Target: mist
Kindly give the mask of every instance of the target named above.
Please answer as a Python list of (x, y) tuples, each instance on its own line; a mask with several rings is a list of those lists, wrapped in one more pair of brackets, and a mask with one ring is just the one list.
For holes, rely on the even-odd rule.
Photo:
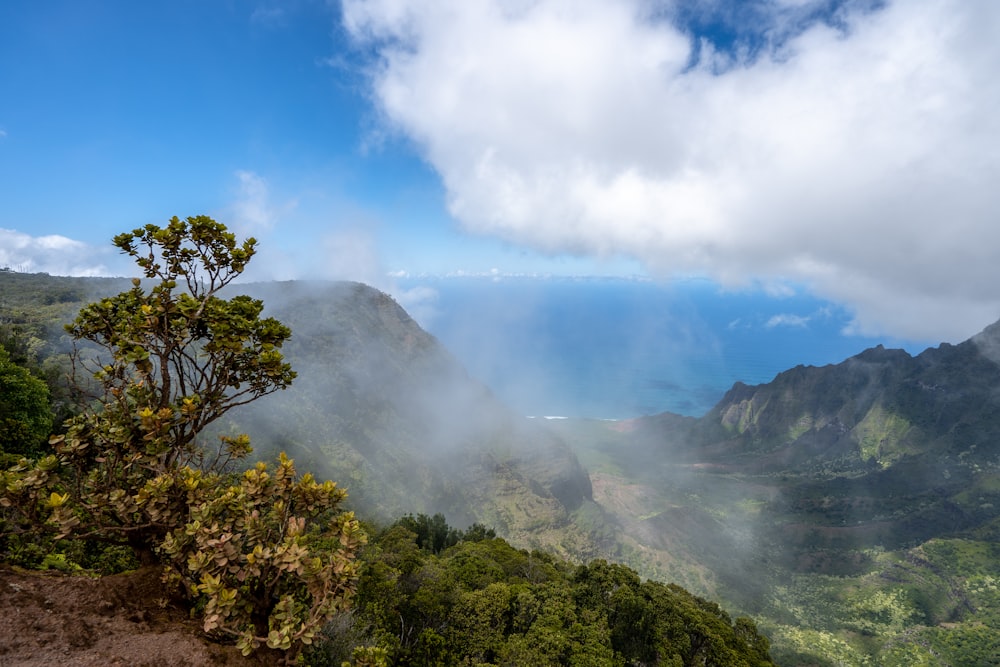
[[(796, 642), (804, 630), (824, 638), (863, 630), (885, 638), (947, 623), (979, 623), (972, 581), (956, 599), (947, 592), (966, 585), (952, 562), (935, 555), (961, 548), (990, 552), (1000, 495), (996, 490), (1000, 329), (996, 324), (966, 342), (911, 351), (880, 345), (858, 350), (865, 340), (844, 331), (851, 314), (792, 292), (727, 297), (704, 283), (671, 292), (646, 281), (516, 280), (496, 275), (487, 281), (397, 280), (393, 286), (427, 307), (428, 334), (389, 293), (355, 282), (303, 281), (231, 284), (223, 296), (244, 292), (264, 300), (266, 311), (293, 329), (283, 351), (298, 375), (292, 387), (233, 411), (219, 431), (250, 434), (257, 458), (269, 460), (282, 450), (295, 460), (299, 471), (334, 480), (349, 491), (349, 506), (377, 525), (409, 513), (442, 514), (457, 528), (481, 522), (520, 548), (545, 550), (580, 562), (601, 557), (627, 564), (645, 577), (674, 583), (722, 603), (728, 611), (761, 617), (784, 648), (814, 655)], [(735, 381), (718, 396), (704, 396), (701, 413), (655, 408), (609, 419), (608, 395), (635, 410), (633, 375), (660, 392), (696, 401), (700, 368), (757, 369), (748, 359), (763, 349), (761, 382)], [(129, 287), (127, 280), (56, 278), (34, 274), (0, 274), (5, 281), (60, 307)], [(835, 355), (845, 345), (851, 353), (825, 363), (777, 365), (802, 353)], [(532, 410), (549, 392), (567, 409), (562, 419), (528, 419), (556, 413)], [(924, 593), (950, 571), (943, 598)], [(975, 566), (994, 572), (996, 559)], [(848, 647), (859, 657), (868, 648)]]
[[(239, 287), (264, 300), (267, 312), (292, 328), (293, 334), (284, 351), (298, 375), (291, 388), (248, 407), (235, 416), (236, 424), (253, 435), (261, 456), (283, 449), (311, 469), (348, 487), (353, 506), (383, 521), (408, 513), (444, 513), (459, 528), (477, 521), (514, 533), (528, 521), (541, 522), (539, 513), (552, 519), (554, 527), (568, 520), (566, 515), (592, 499), (589, 478), (563, 442), (504, 406), (485, 385), (470, 377), (463, 367), (434, 337), (424, 332), (388, 294), (355, 282), (296, 282), (245, 284)], [(533, 500), (517, 514), (495, 502), (497, 492)]]
[(666, 412), (700, 417), (713, 407), (735, 382), (754, 384), (770, 381), (778, 372), (800, 364), (819, 366), (838, 362), (877, 343), (919, 352), (930, 343), (858, 336), (848, 331), (852, 313), (805, 293), (756, 291), (724, 292), (709, 281), (663, 283), (634, 279), (493, 276), (443, 278), (399, 279), (396, 289), (433, 296), (420, 304), (427, 315), (415, 318), (453, 353), (472, 376), (489, 386), (504, 402), (523, 415), (623, 419)]

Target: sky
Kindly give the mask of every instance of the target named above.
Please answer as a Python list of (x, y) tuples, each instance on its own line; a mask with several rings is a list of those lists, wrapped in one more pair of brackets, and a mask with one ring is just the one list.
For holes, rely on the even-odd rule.
[[(115, 234), (172, 217), (207, 214), (261, 243), (249, 273), (253, 279), (350, 278), (388, 289), (401, 277), (457, 274), (638, 276), (658, 281), (708, 280), (726, 295), (810, 296), (851, 313), (843, 334), (958, 343), (1000, 317), (1000, 77), (1000, 4), (992, 0), (296, 0), (181, 0), (163, 1), (14, 0), (0, 3), (0, 267), (65, 275), (123, 275), (132, 270), (109, 244)], [(412, 289), (399, 297), (404, 304), (429, 292)]]

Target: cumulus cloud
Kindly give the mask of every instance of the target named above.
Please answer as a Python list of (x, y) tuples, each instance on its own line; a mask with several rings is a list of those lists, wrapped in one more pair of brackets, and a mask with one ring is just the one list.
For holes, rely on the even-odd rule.
[(59, 235), (32, 236), (22, 232), (0, 228), (0, 268), (27, 273), (48, 273), (54, 275), (83, 276), (102, 276), (113, 275), (107, 263), (108, 258), (106, 249), (97, 249), (85, 243)]
[(1000, 167), (1000, 83), (994, 72), (1000, 53), (1000, 3), (947, 0), (851, 1), (824, 16), (806, 0), (754, 3), (773, 12), (756, 50), (722, 45), (680, 23), (678, 7), (710, 9), (719, 3), (628, 0), (443, 1), (343, 0), (342, 23), (357, 42), (378, 54), (370, 75), (371, 93), (386, 126), (412, 140), (445, 183), (450, 213), (467, 229), (556, 253), (636, 257), (657, 275), (706, 275), (729, 287), (787, 281), (809, 285), (818, 295), (849, 305), (856, 314), (856, 332), (953, 341), (967, 336), (1000, 316), (1000, 225), (996, 224)]

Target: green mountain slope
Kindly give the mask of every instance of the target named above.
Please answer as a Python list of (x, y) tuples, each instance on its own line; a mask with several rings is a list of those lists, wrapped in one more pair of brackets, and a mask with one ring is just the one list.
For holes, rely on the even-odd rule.
[[(563, 556), (590, 557), (606, 553), (612, 533), (602, 510), (593, 503), (590, 477), (559, 437), (508, 410), (482, 385), (469, 378), (458, 362), (431, 336), (422, 330), (391, 297), (362, 284), (289, 282), (233, 285), (231, 291), (262, 298), (269, 312), (291, 327), (293, 334), (284, 351), (299, 375), (291, 388), (234, 413), (232, 421), (216, 428), (252, 434), (256, 454), (266, 458), (283, 449), (296, 458), (300, 468), (337, 481), (348, 489), (352, 506), (371, 519), (391, 520), (405, 513), (442, 513), (459, 528), (477, 521), (492, 527), (521, 547), (544, 548)], [(46, 368), (54, 386), (68, 369), (70, 342), (60, 328), (87, 302), (129, 288), (129, 280), (61, 277), (0, 271), (0, 332), (21, 355), (17, 362)]]
[[(270, 313), (293, 328), (286, 352), (299, 374), (293, 387), (243, 411), (222, 428), (251, 432), (259, 455), (286, 449), (299, 465), (347, 486), (354, 506), (366, 516), (389, 520), (405, 513), (442, 513), (456, 526), (482, 522), (521, 548), (538, 548), (580, 560), (601, 556), (625, 562), (643, 575), (680, 584), (703, 596), (724, 599), (731, 612), (752, 614), (772, 637), (776, 662), (785, 665), (1000, 665), (1000, 434), (1000, 322), (960, 346), (943, 345), (917, 356), (876, 347), (834, 366), (793, 368), (763, 386), (736, 385), (714, 409), (700, 419), (667, 414), (620, 422), (527, 420), (506, 410), (388, 296), (357, 283), (296, 283), (237, 286), (265, 300)], [(125, 288), (121, 281), (0, 273), (0, 332), (22, 361), (58, 376), (68, 344), (58, 330), (84, 302)]]
[[(393, 519), (404, 513), (443, 513), (457, 526), (478, 521), (511, 540), (517, 550), (501, 540), (487, 540), (416, 558), (396, 542), (409, 532), (392, 527), (366, 551), (368, 593), (378, 599), (358, 606), (359, 630), (393, 647), (399, 622), (424, 629), (396, 648), (425, 657), (432, 648), (445, 664), (466, 654), (484, 662), (491, 656), (515, 664), (539, 664), (538, 655), (548, 656), (546, 664), (636, 664), (656, 659), (674, 664), (769, 664), (766, 640), (743, 618), (735, 621), (717, 605), (671, 585), (641, 581), (632, 571), (600, 561), (578, 567), (553, 558), (552, 553), (581, 560), (618, 551), (616, 525), (594, 500), (590, 476), (561, 438), (538, 422), (514, 415), (477, 382), (387, 295), (363, 285), (349, 283), (240, 285), (234, 289), (264, 299), (269, 311), (294, 331), (284, 351), (299, 375), (291, 388), (234, 412), (230, 423), (212, 425), (216, 431), (250, 432), (258, 456), (270, 458), (280, 449), (296, 458), (299, 469), (336, 480), (350, 490), (352, 503), (364, 518)], [(70, 343), (58, 328), (86, 302), (128, 287), (128, 282), (0, 274), (0, 333), (30, 366), (64, 366)], [(391, 547), (384, 535), (396, 535)]]
[(294, 335), (285, 350), (299, 376), (291, 388), (238, 415), (239, 427), (253, 434), (259, 449), (283, 448), (314, 470), (347, 486), (354, 504), (368, 515), (389, 519), (405, 513), (443, 513), (457, 526), (479, 522), (524, 545), (552, 549), (563, 554), (597, 552), (593, 536), (569, 529), (576, 515), (596, 515), (589, 476), (560, 438), (508, 410), (482, 385), (469, 378), (459, 363), (431, 336), (422, 330), (391, 297), (359, 283), (297, 283), (245, 286), (270, 305), (269, 312), (291, 327)]
[[(618, 423), (553, 423), (594, 473), (595, 498), (625, 527), (623, 541), (634, 541), (642, 558), (628, 561), (641, 571), (675, 578), (699, 592), (723, 597), (736, 609), (753, 613), (775, 639), (775, 656), (780, 664), (1000, 664), (1000, 634), (997, 629), (1000, 532), (1000, 322), (960, 345), (943, 345), (914, 357), (902, 351), (873, 348), (834, 366), (794, 368), (759, 386), (735, 385), (713, 410), (698, 420), (667, 414)], [(692, 561), (704, 569), (693, 579)]]

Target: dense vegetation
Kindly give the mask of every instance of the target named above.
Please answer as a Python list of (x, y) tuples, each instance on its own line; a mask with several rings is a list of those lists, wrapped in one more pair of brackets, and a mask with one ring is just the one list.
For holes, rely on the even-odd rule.
[(596, 560), (587, 565), (572, 565), (543, 552), (516, 549), (478, 524), (463, 532), (449, 529), (441, 515), (406, 517), (378, 534), (361, 556), (364, 565), (353, 615), (331, 625), (326, 638), (305, 655), (312, 665), (339, 665), (357, 643), (377, 646), (392, 665), (677, 665), (771, 666), (768, 643), (748, 618), (732, 619), (716, 604), (694, 596), (677, 586), (642, 580), (631, 568)]
[(32, 375), (28, 369), (13, 362), (7, 349), (0, 346), (0, 450), (12, 457), (16, 455), (25, 456), (39, 452), (52, 430), (53, 419), (50, 406), (48, 386), (42, 380)]
[[(0, 274), (0, 436), (0, 550), (5, 561), (22, 565), (109, 573), (150, 562), (164, 567), (165, 598), (177, 590), (202, 620), (204, 632), (220, 640), (236, 641), (246, 655), (262, 646), (297, 654), (304, 644), (312, 646), (299, 658), (307, 664), (405, 664), (770, 665), (767, 641), (748, 618), (732, 619), (718, 606), (674, 586), (641, 580), (634, 570), (600, 560), (578, 566), (544, 552), (516, 549), (479, 522), (462, 531), (448, 526), (442, 514), (407, 516), (378, 532), (369, 546), (352, 513), (343, 511), (344, 491), (332, 482), (318, 483), (310, 472), (300, 475), (282, 451), (276, 466), (240, 463), (250, 452), (249, 439), (228, 419), (229, 410), (288, 386), (295, 376), (280, 350), (291, 332), (276, 319), (262, 316), (263, 302), (245, 295), (221, 299), (221, 291), (254, 255), (254, 240), (240, 244), (214, 220), (201, 216), (116, 236), (115, 245), (136, 260), (146, 280), (107, 283), (126, 290), (84, 305), (86, 281)], [(509, 488), (530, 488), (549, 511), (588, 511), (589, 479), (550, 435), (542, 448), (515, 448), (494, 439), (488, 462), (493, 477)], [(484, 401), (491, 421), (476, 425), (474, 433), (528, 434), (509, 425), (509, 415)], [(51, 325), (72, 306), (84, 306), (66, 330), (74, 346)], [(522, 478), (520, 456), (538, 465), (534, 479)], [(471, 435), (462, 432), (438, 454), (448, 456)], [(276, 452), (296, 440), (276, 438), (263, 449)], [(506, 528), (524, 521), (517, 508), (507, 515)], [(363, 419), (350, 426), (362, 441), (368, 425)], [(392, 443), (378, 440), (378, 450), (393, 456)], [(419, 410), (405, 416), (419, 421)]]
[(902, 351), (874, 348), (835, 366), (791, 369), (764, 386), (736, 385), (716, 407), (701, 419), (665, 414), (612, 425), (585, 421), (552, 423), (573, 446), (595, 479), (595, 500), (616, 517), (626, 537), (645, 547), (639, 559), (623, 552), (624, 559), (648, 576), (673, 580), (755, 617), (773, 641), (775, 660), (782, 664), (857, 665), (1000, 665), (996, 586), (1000, 576), (997, 544), (1000, 524), (1000, 326), (994, 324), (968, 342), (931, 349), (914, 358)]
[[(273, 459), (286, 450), (300, 469), (343, 482), (351, 491), (350, 506), (384, 529), (370, 529), (372, 543), (358, 552), (358, 580), (353, 612), (336, 614), (306, 655), (312, 663), (404, 664), (519, 663), (531, 647), (532, 664), (640, 664), (655, 646), (660, 663), (693, 661), (701, 632), (718, 656), (734, 650), (749, 664), (768, 652), (749, 621), (730, 618), (705, 598), (722, 600), (726, 609), (750, 616), (771, 640), (770, 655), (782, 665), (1000, 665), (1000, 345), (1000, 325), (963, 344), (932, 349), (917, 357), (877, 347), (833, 367), (792, 369), (765, 386), (736, 385), (716, 408), (700, 419), (667, 414), (618, 423), (577, 420), (527, 423), (504, 409), (386, 295), (358, 284), (292, 284), (244, 286), (295, 333), (281, 349), (299, 374), (292, 386), (261, 401), (262, 410), (235, 409), (208, 429), (212, 438), (252, 432), (258, 458)], [(48, 416), (57, 435), (86, 413), (59, 379), (72, 368), (71, 342), (60, 326), (89, 301), (132, 288), (131, 282), (0, 273), (0, 378), (6, 433), (20, 433), (4, 443), (6, 465), (48, 454), (40, 423)], [(4, 559), (26, 565), (111, 571), (136, 565), (131, 549), (70, 540), (18, 536), (5, 513)], [(584, 591), (586, 572), (616, 588), (597, 607)], [(236, 499), (252, 494), (248, 478), (227, 477), (225, 488)], [(442, 516), (470, 529), (450, 528)], [(231, 511), (225, 521), (246, 520)]]
[(588, 541), (565, 529), (582, 513), (594, 513), (589, 476), (566, 445), (540, 425), (515, 414), (494, 398), (488, 388), (468, 377), (464, 369), (434, 338), (421, 329), (391, 297), (369, 287), (352, 283), (282, 283), (246, 285), (247, 289), (271, 305), (268, 313), (289, 324), (295, 333), (284, 349), (299, 374), (293, 387), (238, 415), (240, 426), (255, 434), (258, 443), (275, 443), (321, 475), (340, 480), (351, 488), (351, 503), (359, 512), (387, 523), (408, 512), (445, 515), (458, 526), (478, 522), (493, 526), (504, 535), (565, 556), (588, 557)]

